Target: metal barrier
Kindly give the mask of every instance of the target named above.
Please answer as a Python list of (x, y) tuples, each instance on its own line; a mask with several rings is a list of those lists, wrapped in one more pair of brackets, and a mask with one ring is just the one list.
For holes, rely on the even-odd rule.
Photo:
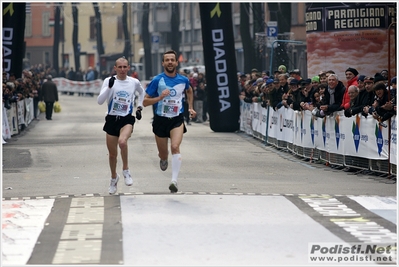
[[(266, 143), (279, 149), (283, 149), (302, 158), (314, 161), (321, 160), (329, 164), (344, 168), (349, 167), (360, 170), (366, 170), (387, 175), (396, 175), (396, 154), (397, 149), (396, 138), (396, 115), (389, 120), (388, 129), (379, 126), (378, 121), (369, 116), (368, 118), (358, 115), (346, 119), (342, 112), (337, 112), (327, 118), (315, 119), (309, 111), (294, 111), (285, 108), (275, 111), (271, 108), (263, 108), (257, 103), (246, 103), (242, 101), (241, 105), (240, 130)], [(266, 124), (261, 118), (267, 116)]]

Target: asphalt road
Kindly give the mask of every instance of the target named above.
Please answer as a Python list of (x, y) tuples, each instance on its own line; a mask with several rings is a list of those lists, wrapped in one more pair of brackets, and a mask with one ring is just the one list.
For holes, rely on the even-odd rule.
[[(179, 190), (183, 192), (264, 193), (290, 193), (295, 194), (310, 193), (356, 195), (367, 195), (396, 196), (397, 186), (384, 179), (374, 175), (353, 175), (318, 164), (305, 162), (289, 153), (280, 151), (272, 147), (266, 147), (259, 141), (243, 133), (218, 133), (211, 130), (208, 123), (194, 123), (187, 125), (188, 131), (185, 135), (181, 146), (182, 164), (179, 180)], [(48, 121), (41, 116), (41, 120), (33, 122), (27, 130), (9, 140), (3, 146), (3, 197), (12, 197), (86, 194), (93, 193), (106, 194), (110, 175), (108, 164), (108, 156), (105, 144), (105, 134), (102, 130), (107, 105), (98, 105), (95, 97), (60, 95), (62, 112), (53, 115), (53, 120)], [(134, 131), (129, 141), (129, 165), (134, 181), (131, 187), (119, 186), (118, 192), (168, 193), (168, 187), (171, 177), (171, 170), (160, 172), (155, 142), (151, 127), (152, 111), (151, 107), (145, 107), (142, 120), (135, 124)], [(121, 159), (119, 158), (118, 171), (122, 177)]]
[[(243, 133), (216, 133), (211, 130), (208, 123), (193, 123), (188, 126), (181, 148), (182, 164), (179, 180), (179, 193), (171, 194), (168, 189), (171, 178), (171, 167), (163, 173), (159, 168), (156, 145), (151, 127), (152, 109), (148, 107), (144, 109), (142, 120), (136, 123), (129, 145), (129, 164), (134, 182), (131, 187), (126, 187), (121, 179), (116, 196), (109, 196), (108, 189), (110, 174), (103, 128), (106, 106), (97, 104), (96, 97), (60, 95), (62, 111), (53, 115), (53, 120), (46, 121), (43, 114), (24, 131), (3, 143), (2, 216), (2, 266), (38, 265), (76, 265), (175, 266), (295, 266), (328, 264), (332, 262), (312, 262), (309, 251), (312, 246), (325, 246), (353, 244), (391, 244), (397, 241), (397, 185), (385, 178), (369, 174), (355, 175), (319, 164), (306, 162), (289, 153), (264, 145), (258, 140)], [(119, 157), (118, 171), (122, 178), (121, 161)]]

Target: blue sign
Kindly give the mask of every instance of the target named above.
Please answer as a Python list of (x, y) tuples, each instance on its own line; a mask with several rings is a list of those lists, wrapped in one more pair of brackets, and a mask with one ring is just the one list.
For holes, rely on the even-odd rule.
[(267, 29), (267, 36), (270, 37), (277, 37), (278, 35), (278, 27), (276, 26), (268, 26)]
[(161, 36), (157, 35), (152, 35), (152, 43), (159, 43), (159, 37)]

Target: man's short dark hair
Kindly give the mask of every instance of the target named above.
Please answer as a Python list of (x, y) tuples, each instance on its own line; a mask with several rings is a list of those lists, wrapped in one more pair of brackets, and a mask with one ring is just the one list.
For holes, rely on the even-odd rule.
[(167, 50), (169, 51), (164, 52), (162, 59), (163, 62), (164, 60), (164, 55), (169, 54), (174, 54), (175, 56), (176, 61), (177, 59), (177, 55), (176, 51), (172, 50)]

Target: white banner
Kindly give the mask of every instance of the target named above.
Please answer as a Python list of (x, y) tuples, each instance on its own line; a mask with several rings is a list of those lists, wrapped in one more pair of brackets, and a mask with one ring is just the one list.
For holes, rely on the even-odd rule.
[(99, 79), (92, 81), (75, 81), (69, 80), (65, 78), (54, 78), (53, 81), (57, 86), (58, 91), (61, 92), (71, 92), (84, 93), (88, 93), (99, 94), (100, 93), (103, 82), (103, 80)]
[(21, 100), (17, 102), (17, 117), (18, 125), (26, 124), (25, 123), (25, 115), (24, 117), (25, 111), (25, 101), (23, 100)]
[(278, 139), (279, 125), (279, 114), (273, 110), (273, 108), (269, 106), (268, 111), (269, 109), (269, 115), (268, 132), (268, 136), (274, 138)]
[(289, 143), (293, 143), (294, 137), (294, 119), (295, 121), (294, 115), (295, 117), (294, 111), (290, 108), (281, 107), (278, 111), (281, 112), (280, 123), (282, 123), (281, 140)]
[(247, 129), (251, 128), (255, 131), (262, 134), (265, 139), (269, 137), (288, 142), (300, 147), (309, 148), (317, 148), (318, 150), (340, 155), (345, 155), (374, 160), (390, 160), (390, 163), (396, 164), (397, 158), (397, 125), (396, 116), (391, 117), (391, 134), (388, 138), (388, 129), (379, 125), (378, 121), (371, 116), (366, 117), (358, 115), (348, 118), (344, 116), (343, 111), (336, 112), (331, 116), (320, 118), (311, 115), (309, 111), (300, 112), (287, 108), (281, 108), (276, 112), (270, 107), (268, 108), (269, 118), (267, 132), (262, 132), (265, 128), (263, 123), (267, 118), (267, 110), (257, 103), (250, 104), (242, 102), (242, 112), (241, 116), (242, 124), (242, 129), (245, 129), (247, 134), (253, 134)]
[(8, 121), (7, 112), (5, 107), (4, 106), (4, 102), (3, 104), (2, 121), (2, 134), (3, 140), (6, 140), (11, 138), (11, 133)]
[(390, 154), (390, 163), (393, 164), (397, 164), (397, 116), (393, 116), (391, 119), (391, 135)]
[(19, 130), (18, 129), (17, 112), (17, 104), (18, 103), (14, 102), (10, 104), (11, 108), (6, 111), (7, 113), (8, 122), (10, 129), (11, 135), (18, 134)]
[(26, 125), (29, 125), (34, 118), (34, 112), (33, 103), (33, 99), (31, 98), (26, 98), (25, 100), (24, 98), (25, 106), (25, 119)]

